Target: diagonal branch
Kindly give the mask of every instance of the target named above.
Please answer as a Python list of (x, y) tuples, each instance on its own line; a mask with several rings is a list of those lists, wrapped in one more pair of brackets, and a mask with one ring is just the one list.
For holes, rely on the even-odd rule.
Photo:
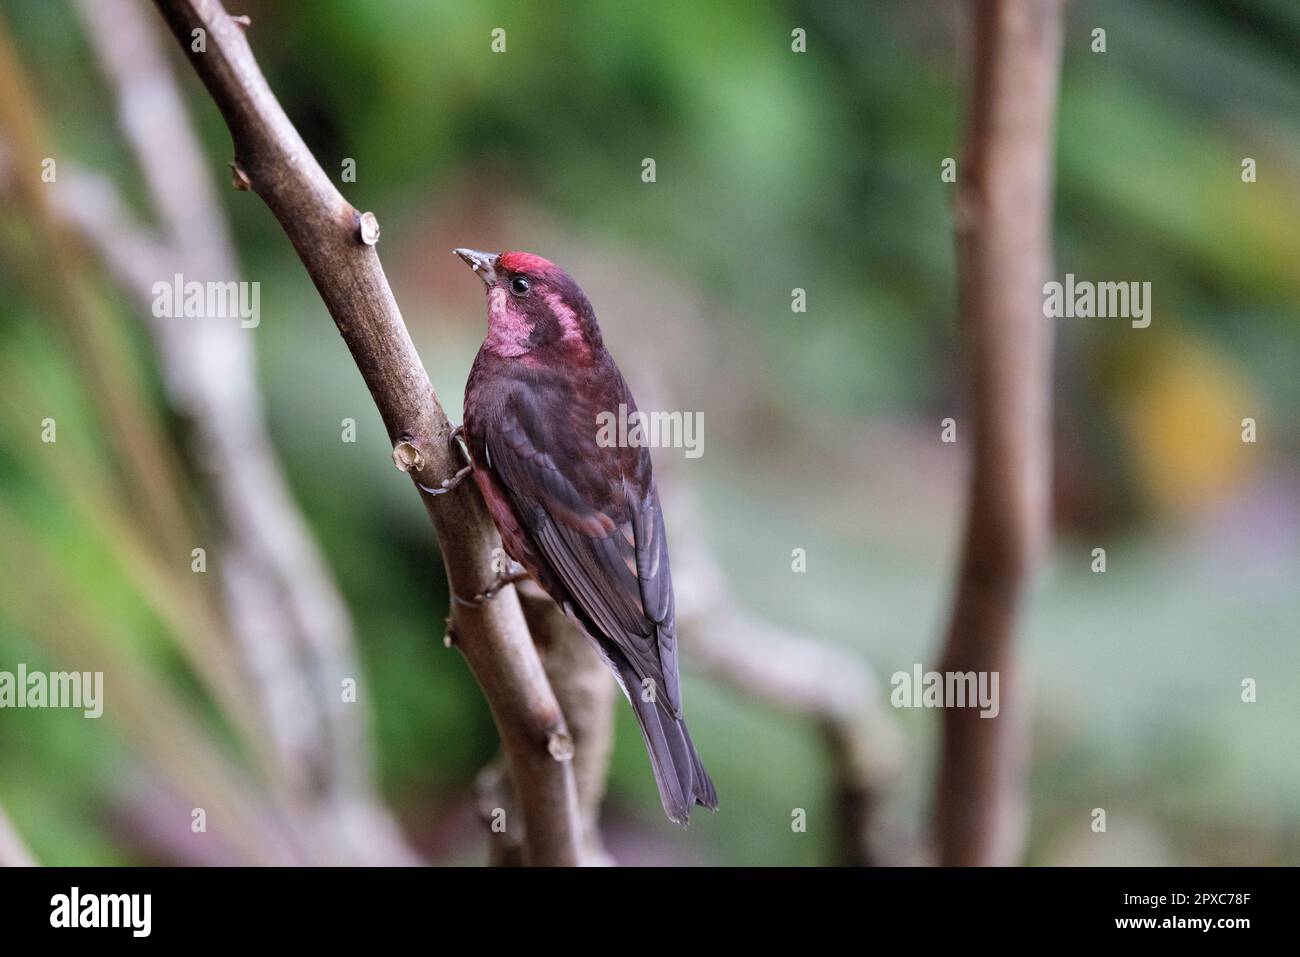
[[(227, 122), (234, 143), (236, 174), (267, 203), (294, 246), (354, 358), (394, 444), (394, 460), (419, 485), (434, 487), (460, 467), (450, 444), (451, 429), (407, 331), (373, 245), (378, 237), (373, 215), (361, 216), (339, 193), (301, 139), (265, 81), (244, 36), (244, 27), (232, 20), (217, 0), (155, 0), (156, 5)], [(515, 591), (508, 589), (477, 608), (453, 603), (453, 634), (486, 697), (499, 730), (522, 812), (527, 862), (535, 864), (580, 863), (578, 808), (571, 757), (572, 744), (564, 719), (525, 624)], [(421, 496), (439, 538), (452, 594), (473, 595), (483, 591), (493, 577), (489, 555), (499, 539), (472, 484), (464, 483), (456, 492), (436, 498)]]
[[(533, 582), (522, 582), (517, 588), (528, 626), (569, 726), (573, 740), (575, 781), (582, 824), (582, 851), (584, 865), (611, 865), (615, 863), (604, 847), (600, 827), (600, 813), (614, 740), (614, 708), (617, 688), (608, 669), (580, 628)], [(490, 830), (489, 862), (506, 867), (520, 862), (522, 850), (517, 834), (493, 831), (494, 817), (502, 809), (512, 813), (502, 761), (499, 755), (476, 778), (476, 796), (480, 814)]]
[(878, 695), (873, 675), (859, 658), (845, 650), (747, 613), (731, 591), (723, 571), (699, 533), (698, 503), (692, 496), (677, 494), (672, 525), (675, 566), (684, 585), (678, 593), (678, 631), (700, 669), (716, 681), (781, 711), (813, 721), (824, 741), (831, 769), (837, 830), (837, 863), (862, 866), (901, 863), (915, 857), (905, 841), (883, 814), (899, 781), (903, 751), (900, 731)]

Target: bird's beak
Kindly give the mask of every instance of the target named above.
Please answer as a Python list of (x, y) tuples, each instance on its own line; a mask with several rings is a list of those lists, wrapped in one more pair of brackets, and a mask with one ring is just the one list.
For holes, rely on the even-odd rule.
[(496, 280), (495, 266), (500, 254), (484, 252), (466, 248), (458, 248), (453, 250), (454, 254), (464, 260), (477, 275), (483, 280), (486, 285), (491, 286)]

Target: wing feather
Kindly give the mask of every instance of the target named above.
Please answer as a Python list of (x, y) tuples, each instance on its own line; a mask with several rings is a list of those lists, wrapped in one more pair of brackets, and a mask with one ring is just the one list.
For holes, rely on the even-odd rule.
[(573, 407), (572, 395), (560, 415), (545, 415), (539, 404), (546, 392), (520, 390), (512, 395), (486, 437), (485, 456), (510, 498), (521, 523), (573, 601), (602, 633), (628, 660), (638, 677), (661, 690), (673, 714), (681, 715), (673, 596), (663, 520), (645, 449), (602, 448), (595, 441), (595, 417)]

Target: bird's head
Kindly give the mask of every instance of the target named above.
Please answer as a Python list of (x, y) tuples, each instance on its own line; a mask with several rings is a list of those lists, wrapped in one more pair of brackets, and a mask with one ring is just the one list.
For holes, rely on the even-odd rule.
[(524, 252), (488, 253), (460, 247), (453, 252), (468, 264), (486, 285), (489, 331), (483, 346), (501, 357), (517, 357), (543, 350), (553, 349), (565, 353), (571, 358), (590, 357), (602, 344), (594, 312), (583, 291), (564, 270), (540, 256)]

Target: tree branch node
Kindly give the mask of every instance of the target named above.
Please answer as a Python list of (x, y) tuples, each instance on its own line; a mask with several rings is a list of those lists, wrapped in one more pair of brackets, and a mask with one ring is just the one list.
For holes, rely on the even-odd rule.
[(393, 460), (396, 467), (400, 470), (408, 474), (412, 472), (418, 473), (423, 470), (425, 462), (423, 454), (411, 441), (403, 439), (396, 444), (393, 449)]
[(251, 181), (247, 174), (237, 161), (232, 161), (228, 164), (232, 173), (232, 184), (234, 188), (239, 191), (248, 191), (252, 189)]
[(547, 748), (551, 756), (557, 761), (570, 761), (574, 755), (574, 743), (571, 735), (564, 731), (556, 731), (550, 733), (548, 737)]
[(361, 242), (366, 245), (373, 246), (377, 244), (381, 235), (378, 220), (374, 213), (368, 211), (359, 215), (358, 220), (358, 235)]

